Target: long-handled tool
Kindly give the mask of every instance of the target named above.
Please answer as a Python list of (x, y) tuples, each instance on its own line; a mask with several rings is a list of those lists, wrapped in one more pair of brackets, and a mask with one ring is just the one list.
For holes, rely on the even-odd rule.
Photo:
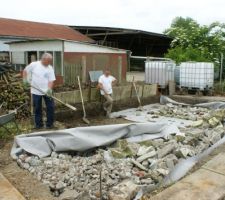
[(79, 76), (77, 76), (78, 83), (79, 87), (81, 100), (82, 104), (83, 112), (83, 118), (82, 118), (85, 123), (90, 124), (90, 122), (86, 117), (86, 112), (83, 99), (83, 95), (81, 85)]
[[(57, 98), (53, 96), (49, 96), (52, 98), (63, 105), (69, 108), (74, 111), (78, 110), (73, 106), (69, 104), (64, 102)], [(31, 86), (31, 87), (39, 91), (45, 95), (48, 96), (46, 93), (39, 88), (32, 85)]]
[(134, 81), (134, 75), (133, 77), (133, 81), (132, 82), (135, 92), (139, 105), (138, 109), (142, 111), (143, 109), (143, 107), (142, 107), (140, 98), (138, 94), (136, 85)]

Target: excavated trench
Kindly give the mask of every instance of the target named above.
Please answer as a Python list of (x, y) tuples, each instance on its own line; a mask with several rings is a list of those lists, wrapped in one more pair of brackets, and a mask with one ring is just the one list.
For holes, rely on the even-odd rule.
[[(185, 133), (186, 138), (181, 134), (172, 134), (168, 137), (158, 138), (141, 142), (131, 143), (124, 139), (119, 140), (109, 146), (96, 149), (82, 153), (71, 153), (53, 152), (50, 157), (42, 158), (41, 159), (28, 153), (23, 152), (17, 160), (18, 165), (23, 169), (29, 173), (29, 177), (33, 177), (44, 184), (51, 192), (52, 196), (47, 199), (65, 199), (69, 198), (78, 199), (110, 199), (133, 199), (139, 191), (139, 196), (144, 193), (152, 191), (164, 183), (169, 174), (171, 175), (174, 169), (182, 160), (191, 158), (200, 154), (217, 143), (224, 135), (224, 131), (221, 124), (224, 113), (215, 113), (210, 115), (211, 119), (214, 117), (218, 120), (212, 119), (209, 124), (209, 120), (202, 117), (210, 112), (206, 109), (196, 109), (187, 111), (182, 107), (173, 107), (163, 106), (159, 109), (153, 109), (147, 110), (149, 122), (153, 123), (162, 116), (168, 115), (169, 118), (174, 110), (180, 110), (178, 118), (192, 119), (196, 121), (184, 128), (180, 128), (181, 133)], [(101, 115), (101, 104), (88, 105), (88, 114), (93, 125), (98, 125), (124, 123), (130, 123), (127, 119), (120, 118), (106, 119)], [(59, 110), (57, 114), (57, 120), (66, 124), (67, 127), (85, 126), (80, 119), (82, 112), (74, 113), (63, 110)], [(131, 107), (137, 107), (137, 100), (131, 100), (122, 102), (115, 103), (114, 110), (116, 111)], [(159, 97), (143, 100), (143, 105), (159, 102)], [(135, 111), (134, 115), (138, 117), (141, 112)], [(189, 97), (187, 102), (192, 103)], [(194, 103), (201, 101), (195, 99)], [(192, 117), (197, 114), (197, 119)], [(190, 111), (195, 113), (190, 115)], [(185, 102), (184, 98), (181, 102)], [(100, 173), (102, 178), (100, 180)]]

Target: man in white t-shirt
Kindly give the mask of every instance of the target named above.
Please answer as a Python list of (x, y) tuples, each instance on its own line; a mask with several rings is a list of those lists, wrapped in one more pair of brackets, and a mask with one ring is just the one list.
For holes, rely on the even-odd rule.
[(51, 128), (53, 127), (54, 119), (54, 102), (52, 98), (50, 97), (52, 96), (53, 82), (56, 80), (53, 68), (51, 65), (52, 61), (52, 55), (48, 53), (44, 53), (42, 56), (40, 61), (36, 61), (31, 63), (27, 66), (26, 67), (23, 72), (23, 81), (24, 87), (31, 87), (31, 91), (33, 102), (35, 117), (35, 128), (39, 129), (44, 127), (42, 116), (42, 98), (44, 99), (46, 106), (47, 119), (46, 124), (46, 128)]
[(113, 92), (112, 87), (116, 82), (116, 78), (112, 76), (111, 75), (110, 70), (106, 69), (103, 75), (100, 76), (98, 82), (98, 87), (100, 88), (100, 92), (103, 97), (104, 95), (105, 100), (106, 100), (104, 104), (103, 103), (103, 107), (106, 112), (106, 116), (109, 117), (110, 114), (112, 109), (113, 101), (112, 94)]

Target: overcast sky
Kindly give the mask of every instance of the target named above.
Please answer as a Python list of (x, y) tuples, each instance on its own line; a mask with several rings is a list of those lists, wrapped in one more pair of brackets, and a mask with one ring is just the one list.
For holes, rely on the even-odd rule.
[(76, 25), (105, 26), (114, 27), (131, 28), (145, 30), (155, 32), (162, 32), (167, 28), (168, 28), (173, 18), (177, 16), (192, 17), (202, 24), (209, 24), (214, 21), (225, 22), (225, 0), (109, 0), (36, 0), (38, 1), (30, 0), (2, 0), (0, 7), (0, 17), (11, 18), (35, 21), (55, 23), (61, 24)]

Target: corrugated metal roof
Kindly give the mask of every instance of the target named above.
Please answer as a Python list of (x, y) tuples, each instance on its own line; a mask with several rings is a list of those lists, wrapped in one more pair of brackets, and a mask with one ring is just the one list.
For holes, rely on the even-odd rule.
[(12, 36), (19, 37), (36, 38), (40, 38), (59, 39), (63, 39), (76, 41), (89, 42), (94, 42), (94, 40), (71, 28), (67, 26), (63, 25), (44, 23), (35, 22), (18, 20), (13, 19), (1, 18), (0, 19), (0, 36)]

